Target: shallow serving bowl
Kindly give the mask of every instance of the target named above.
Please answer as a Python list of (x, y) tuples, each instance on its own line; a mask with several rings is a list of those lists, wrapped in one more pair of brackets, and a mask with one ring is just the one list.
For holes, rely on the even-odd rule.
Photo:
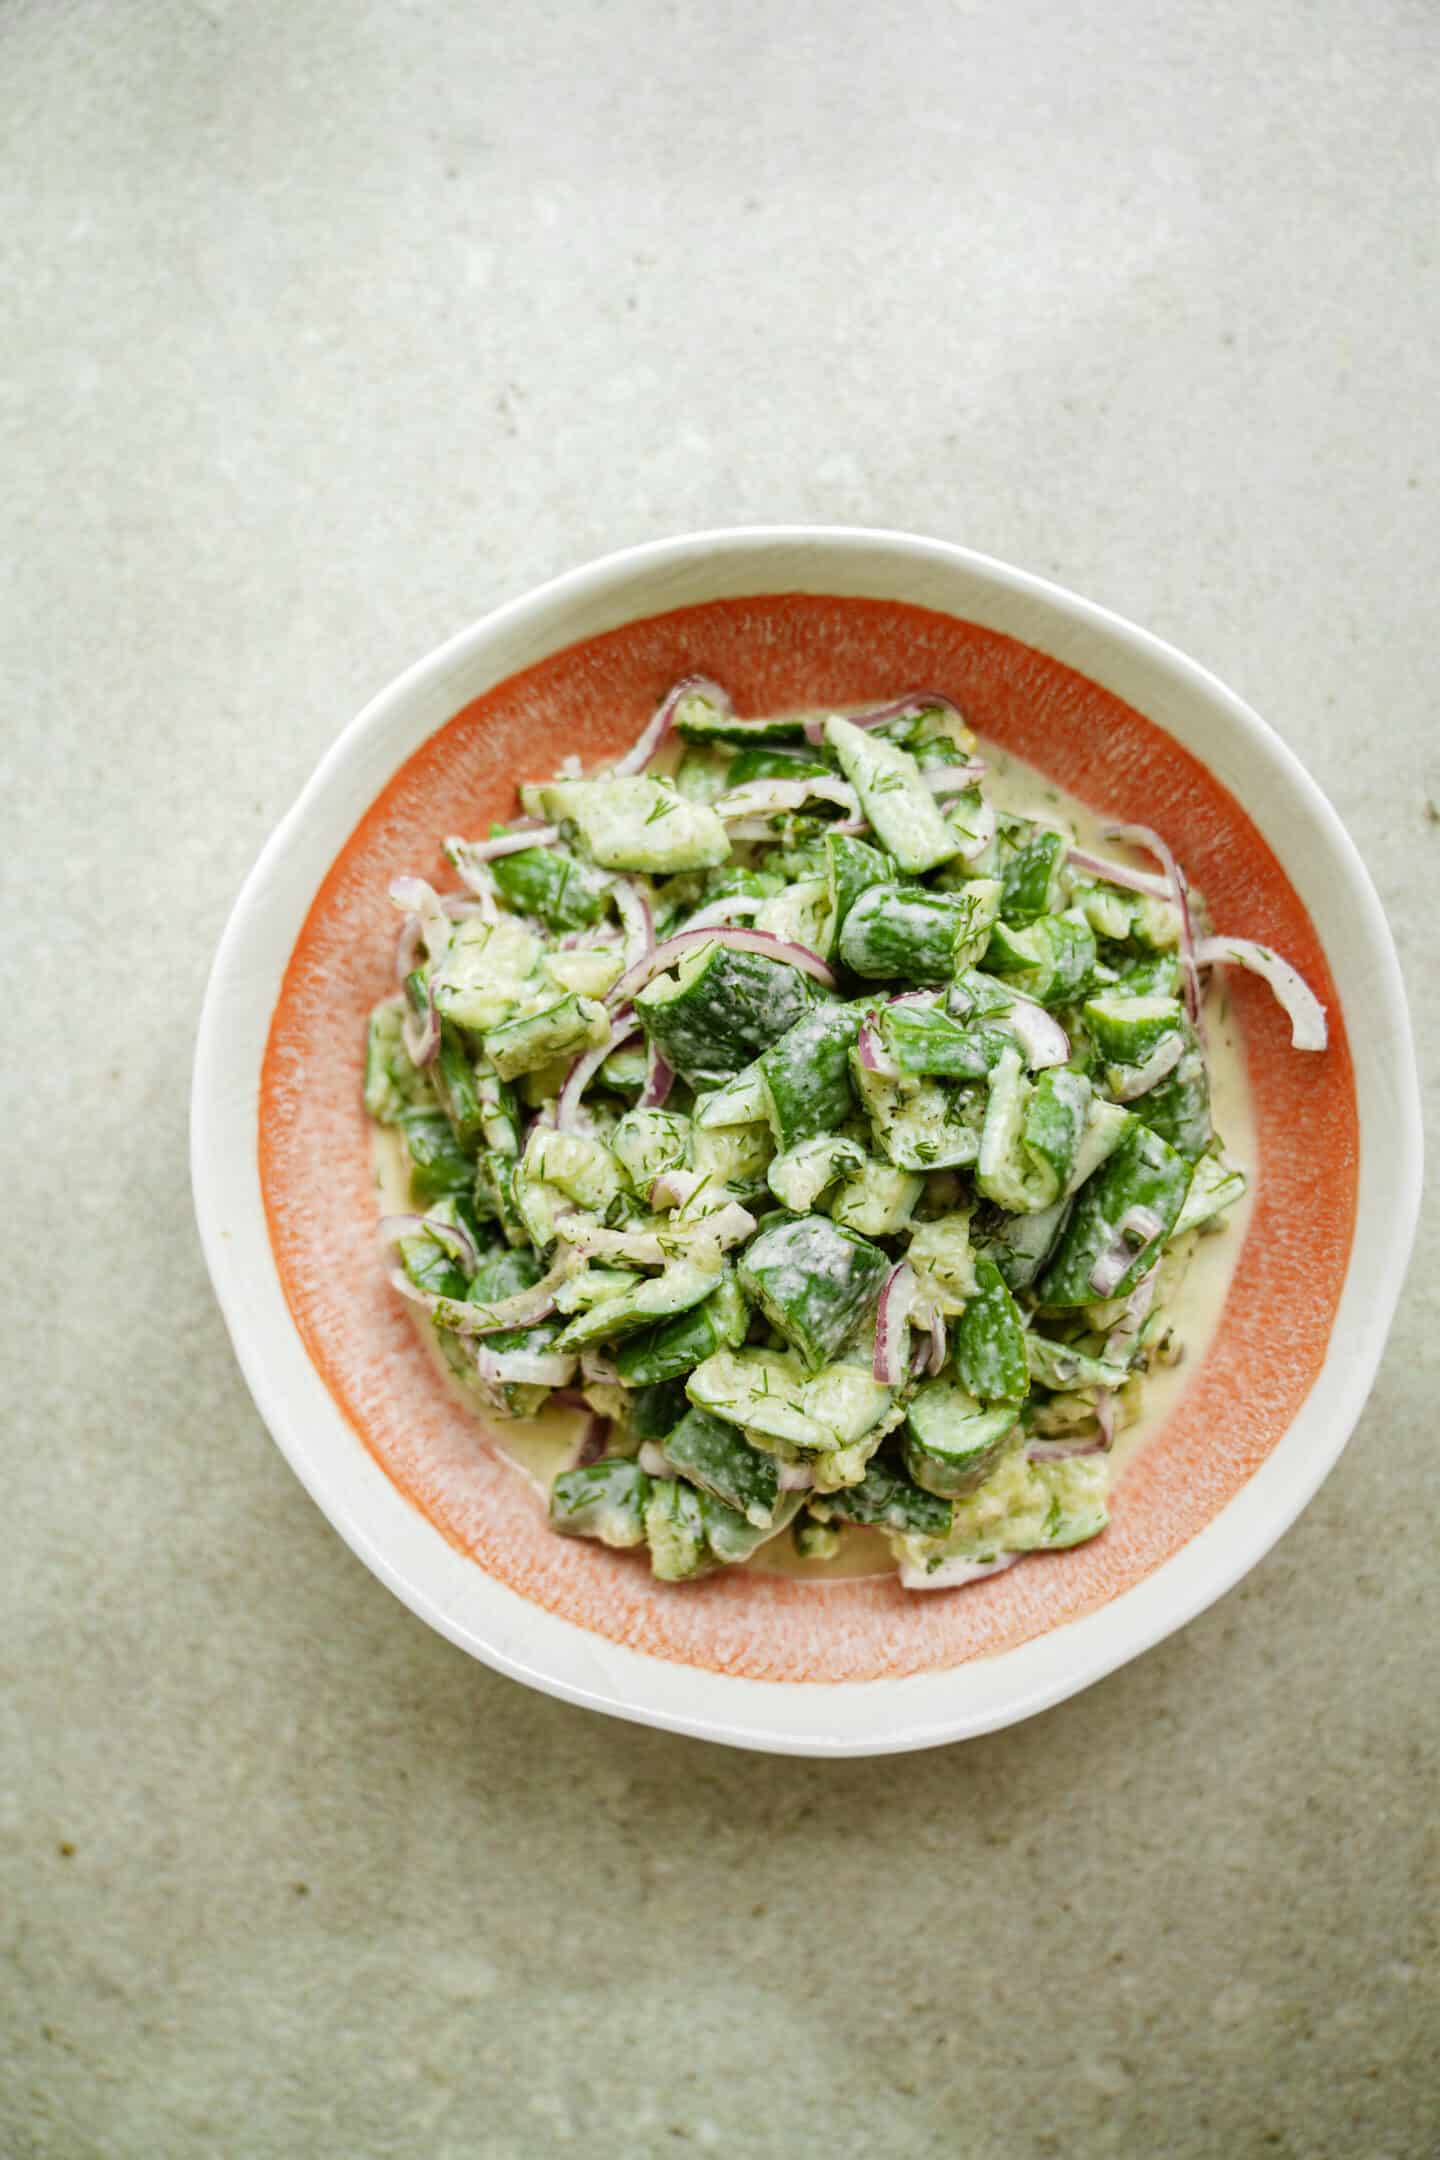
[[(1418, 1094), (1399, 967), (1368, 873), (1322, 794), (1267, 726), (1212, 675), (1143, 631), (1040, 579), (937, 541), (863, 530), (783, 528), (692, 535), (611, 556), (499, 609), (406, 672), (346, 728), (264, 850), (230, 918), (205, 996), (193, 1085), (192, 1174), (207, 1260), (244, 1373), (270, 1430), (313, 1496), (357, 1554), (428, 1623), (495, 1668), (582, 1705), (736, 1744), (818, 1755), (916, 1748), (1001, 1726), (1065, 1697), (1153, 1644), (1235, 1584), (1295, 1518), (1340, 1454), (1373, 1380), (1411, 1244), (1421, 1182)], [(439, 838), (514, 811), (517, 780), (548, 775), (568, 751), (590, 762), (631, 742), (668, 683), (693, 669), (724, 681), (742, 712), (877, 700), (920, 685), (952, 694), (978, 727), (1094, 806), (1162, 829), (1206, 894), (1218, 926), (1270, 942), (1300, 967), (1329, 1009), (1332, 1047), (1322, 1057), (1293, 1054), (1284, 1017), (1260, 982), (1231, 976), (1256, 1111), (1256, 1202), (1220, 1329), (1161, 1433), (1124, 1474), (1105, 1535), (956, 1592), (909, 1595), (884, 1578), (824, 1585), (733, 1571), (694, 1586), (660, 1586), (633, 1560), (549, 1533), (538, 1500), (444, 1388), (374, 1255), (375, 1196), (359, 1078), (365, 1013), (390, 984), (395, 922), (385, 887), (402, 870), (447, 882)]]

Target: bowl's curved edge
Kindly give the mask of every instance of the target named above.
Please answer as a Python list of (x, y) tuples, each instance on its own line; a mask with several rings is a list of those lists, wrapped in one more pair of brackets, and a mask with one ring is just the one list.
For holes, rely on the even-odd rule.
[[(1344, 1448), (1369, 1394), (1401, 1289), (1418, 1221), (1423, 1146), (1418, 1075), (1399, 960), (1372, 880), (1335, 810), (1282, 739), (1225, 684), (1178, 649), (1094, 602), (976, 551), (907, 534), (860, 527), (750, 527), (695, 534), (623, 550), (569, 572), (488, 613), (396, 678), (342, 730), (261, 852), (230, 913), (207, 981), (197, 1036), (191, 1098), (191, 1176), (202, 1249), (238, 1361), (262, 1417), (303, 1484), (360, 1559), (431, 1627), (493, 1668), (569, 1702), (692, 1736), (773, 1752), (840, 1756), (909, 1751), (983, 1733), (1032, 1715), (1091, 1684), (1186, 1624), (1248, 1572), (1302, 1512)], [(1023, 1661), (1034, 1677), (997, 1711), (906, 1718), (935, 1676), (810, 1689), (840, 1713), (850, 1696), (883, 1690), (896, 1714), (885, 1734), (854, 1737), (835, 1724), (796, 1731), (795, 1688), (707, 1674), (708, 1685), (748, 1706), (740, 1722), (637, 1701), (630, 1685), (660, 1662), (615, 1645), (588, 1644), (595, 1685), (566, 1680), (460, 1624), (371, 1538), (350, 1506), (330, 1489), (297, 1433), (267, 1360), (242, 1323), (244, 1300), (221, 1193), (212, 1174), (228, 1111), (254, 1123), (254, 1075), (237, 1089), (224, 1064), (224, 1027), (230, 998), (251, 973), (244, 955), (268, 888), (303, 827), (311, 804), (382, 729), (391, 709), (421, 686), (444, 684), (478, 644), (622, 573), (646, 571), (694, 554), (824, 545), (881, 547), (962, 568), (1130, 645), (1223, 704), (1265, 747), (1347, 868), (1367, 918), (1364, 930), (1385, 971), (1381, 992), (1395, 1035), (1393, 1126), (1396, 1189), (1385, 1219), (1386, 1286), (1367, 1316), (1365, 1351), (1325, 1380), (1335, 1391), (1327, 1445), (1314, 1451), (1301, 1478), (1288, 1468), (1271, 1516), (1237, 1535), (1237, 1500), (1154, 1577), (1107, 1608), (989, 1662), (993, 1671)], [(1274, 1458), (1252, 1477), (1242, 1497), (1262, 1496)], [(1104, 1623), (1122, 1605), (1142, 1624), (1123, 1631)], [(489, 1583), (494, 1597), (531, 1614), (515, 1594)], [(1063, 1641), (1067, 1670), (1045, 1671)], [(760, 1714), (773, 1693), (777, 1719)], [(556, 1621), (570, 1637), (583, 1632)]]

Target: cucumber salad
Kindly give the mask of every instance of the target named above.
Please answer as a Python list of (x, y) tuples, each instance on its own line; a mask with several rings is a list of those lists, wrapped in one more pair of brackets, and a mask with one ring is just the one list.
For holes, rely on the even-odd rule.
[(548, 1494), (553, 1529), (645, 1552), (656, 1577), (677, 1583), (749, 1560), (777, 1538), (822, 1579), (852, 1524), (883, 1532), (908, 1589), (961, 1585), (1104, 1529), (1114, 1438), (1138, 1416), (1147, 1371), (1179, 1355), (1170, 1313), (1196, 1239), (1220, 1230), (1247, 1182), (1213, 1129), (1203, 1001), (1212, 969), (1236, 964), (1264, 976), (1288, 1014), (1298, 1050), (1325, 1048), (1325, 1013), (1298, 974), (1267, 946), (1215, 933), (1165, 840), (1144, 826), (1110, 828), (1124, 855), (1088, 853), (1056, 819), (996, 809), (971, 729), (949, 698), (924, 692), (866, 711), (744, 719), (716, 683), (693, 676), (674, 686), (633, 748), (607, 770), (526, 783), (510, 824), (443, 843), (458, 889), (397, 877), (399, 987), (369, 1018), (364, 1104), (398, 1147), (412, 1211), (381, 1218), (386, 1265), (486, 1422), (569, 1409), (578, 1438)]

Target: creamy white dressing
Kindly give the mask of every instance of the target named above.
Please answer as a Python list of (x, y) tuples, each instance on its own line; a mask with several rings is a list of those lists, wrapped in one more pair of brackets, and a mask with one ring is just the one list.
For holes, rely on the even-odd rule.
[[(1219, 1234), (1199, 1235), (1182, 1283), (1167, 1305), (1165, 1317), (1184, 1354), (1170, 1367), (1153, 1362), (1144, 1380), (1141, 1416), (1117, 1436), (1110, 1458), (1112, 1506), (1123, 1505), (1124, 1471), (1167, 1421), (1214, 1338), (1253, 1208), (1256, 1167), (1254, 1120), (1242, 1050), (1220, 971), (1214, 972), (1203, 1012), (1213, 1122), (1231, 1160), (1244, 1169), (1250, 1182), (1245, 1196), (1224, 1213)], [(999, 810), (1059, 825), (1085, 850), (1152, 872), (1155, 866), (1143, 853), (1103, 838), (1107, 818), (1061, 790), (1037, 769), (981, 740), (977, 752), (988, 762), (983, 791)], [(587, 1413), (553, 1408), (530, 1420), (510, 1420), (483, 1426), (499, 1453), (545, 1498), (558, 1475), (572, 1464), (587, 1423)], [(844, 1525), (837, 1555), (826, 1562), (805, 1561), (783, 1532), (742, 1566), (761, 1572), (802, 1578), (819, 1587), (838, 1580), (895, 1573), (895, 1563), (885, 1537), (874, 1529)], [(382, 1213), (410, 1211), (403, 1150), (394, 1128), (374, 1128), (375, 1183)], [(470, 1415), (483, 1420), (483, 1410), (447, 1364), (433, 1332), (417, 1308), (411, 1308), (434, 1366)]]

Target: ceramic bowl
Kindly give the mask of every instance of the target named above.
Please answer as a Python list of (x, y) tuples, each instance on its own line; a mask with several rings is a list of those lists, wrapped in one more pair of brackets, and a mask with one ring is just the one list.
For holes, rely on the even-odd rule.
[[(880, 531), (799, 528), (722, 531), (638, 547), (567, 575), (492, 613), (399, 677), (345, 729), (263, 852), (226, 927), (205, 997), (193, 1084), (193, 1180), (206, 1256), (239, 1359), (261, 1413), (304, 1484), (352, 1548), (420, 1617), (497, 1670), (582, 1705), (733, 1744), (814, 1755), (919, 1748), (996, 1728), (1065, 1697), (1146, 1649), (1233, 1586), (1296, 1517), (1339, 1455), (1371, 1387), (1411, 1246), (1420, 1180), (1418, 1090), (1398, 964), (1373, 886), (1332, 808), (1276, 735), (1214, 676), (1149, 634), (1043, 580), (951, 545)], [(375, 1196), (358, 1081), (364, 1016), (390, 983), (395, 925), (385, 886), (402, 869), (445, 880), (440, 836), (513, 811), (516, 780), (547, 775), (572, 750), (589, 762), (632, 741), (666, 684), (693, 669), (725, 681), (742, 711), (882, 699), (920, 683), (952, 694), (978, 726), (1096, 807), (1161, 827), (1205, 892), (1217, 924), (1272, 943), (1299, 965), (1330, 1010), (1331, 1046), (1323, 1057), (1293, 1054), (1284, 1017), (1260, 982), (1231, 974), (1257, 1116), (1256, 1200), (1221, 1326), (1162, 1431), (1122, 1478), (1105, 1535), (960, 1591), (912, 1596), (884, 1578), (826, 1586), (744, 1572), (678, 1588), (655, 1584), (637, 1559), (549, 1533), (537, 1499), (443, 1387), (374, 1257)]]

